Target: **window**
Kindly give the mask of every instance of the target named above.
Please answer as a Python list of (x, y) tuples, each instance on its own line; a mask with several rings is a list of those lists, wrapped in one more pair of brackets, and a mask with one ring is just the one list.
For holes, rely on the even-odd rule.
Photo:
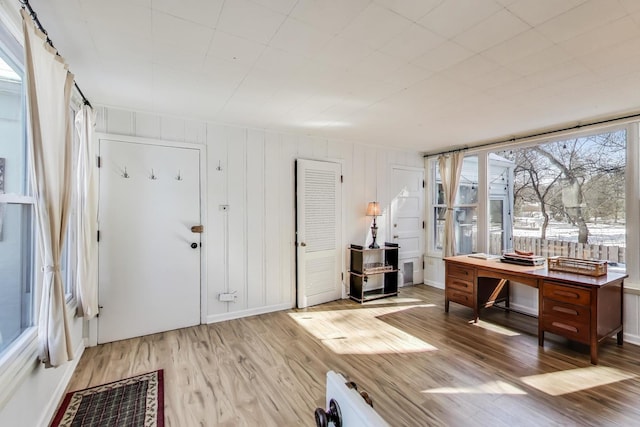
[[(635, 124), (627, 128), (607, 129), (594, 133), (568, 137), (496, 151), (482, 150), (465, 157), (455, 207), (454, 220), (457, 253), (485, 252), (495, 254), (514, 249), (533, 252), (541, 257), (562, 256), (609, 261), (609, 268), (625, 270), (627, 262), (627, 210), (626, 195), (634, 185), (626, 178), (629, 129), (637, 129)], [(441, 252), (445, 209), (444, 196), (435, 158), (430, 164), (434, 174), (432, 222), (433, 249)], [(637, 218), (629, 218), (635, 226)]]
[(22, 59), (22, 48), (4, 27), (0, 27), (0, 133), (3, 137), (0, 147), (0, 353), (4, 352), (25, 330), (33, 325), (33, 310), (34, 220), (33, 209), (34, 201), (29, 192), (28, 177), (28, 160), (26, 138), (26, 130)]
[(542, 256), (566, 256), (585, 259), (607, 260), (615, 266), (623, 267), (626, 262), (626, 224), (625, 181), (627, 132), (623, 129), (543, 143), (500, 152), (496, 154), (512, 161), (515, 167), (513, 181), (513, 209), (514, 213), (513, 236), (513, 248), (533, 252)]
[[(477, 232), (478, 186), (478, 156), (468, 156), (464, 158), (454, 209), (454, 219), (455, 235), (457, 252), (461, 254), (476, 252), (477, 242), (476, 236)], [(433, 180), (436, 186), (433, 196), (433, 212), (435, 220), (433, 233), (435, 237), (434, 242), (434, 249), (441, 251), (443, 246), (444, 222), (446, 210), (445, 197), (437, 161), (433, 160), (435, 179)]]
[[(66, 301), (70, 302), (74, 297), (76, 279), (77, 263), (77, 241), (76, 237), (77, 231), (77, 213), (76, 209), (77, 193), (74, 186), (74, 191), (71, 192), (71, 197), (69, 215), (62, 256), (60, 263), (61, 267), (61, 273), (65, 290)], [(75, 117), (76, 111), (72, 106), (69, 113), (70, 115), (70, 125), (73, 130), (71, 134), (72, 138), (72, 152), (77, 154), (80, 141), (78, 132), (75, 129)], [(72, 168), (74, 174), (71, 181), (75, 187), (76, 178), (75, 173), (77, 170), (78, 157), (74, 154), (72, 160)]]

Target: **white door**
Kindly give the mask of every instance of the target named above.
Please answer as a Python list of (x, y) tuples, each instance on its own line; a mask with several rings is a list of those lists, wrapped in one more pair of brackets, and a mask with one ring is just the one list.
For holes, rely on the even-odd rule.
[(341, 221), (341, 165), (336, 163), (305, 160), (296, 160), (296, 207), (297, 283), (297, 307), (302, 308), (342, 298), (341, 275), (342, 266)]
[(200, 225), (200, 150), (102, 139), (99, 146), (101, 158), (99, 204), (99, 302), (101, 307), (98, 323), (98, 342), (103, 343), (200, 324), (200, 235), (191, 231), (192, 226)]
[(400, 284), (422, 283), (422, 276), (423, 239), (424, 231), (423, 227), (424, 213), (424, 169), (403, 167), (393, 167), (391, 181), (391, 232), (393, 242), (399, 244), (399, 267), (401, 278)]

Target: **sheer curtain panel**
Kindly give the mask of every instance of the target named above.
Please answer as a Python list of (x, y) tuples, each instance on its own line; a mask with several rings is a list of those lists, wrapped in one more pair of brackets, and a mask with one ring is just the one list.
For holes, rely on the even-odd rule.
[(46, 41), (46, 36), (35, 27), (25, 9), (21, 10), (25, 43), (25, 61), (26, 73), (32, 184), (35, 200), (36, 221), (38, 233), (38, 251), (43, 268), (42, 281), (39, 291), (40, 303), (38, 314), (38, 335), (40, 360), (48, 367), (56, 367), (73, 358), (64, 291), (60, 269), (60, 262), (70, 205), (72, 164), (71, 141), (71, 129), (69, 113), (70, 98), (73, 85), (73, 77), (64, 61)]
[(438, 163), (442, 184), (446, 205), (445, 222), (444, 227), (443, 256), (446, 257), (456, 255), (454, 216), (454, 208), (457, 191), (458, 189), (464, 156), (462, 151), (439, 156)]
[(85, 105), (76, 113), (75, 124), (79, 137), (79, 147), (76, 176), (76, 212), (77, 222), (76, 226), (77, 254), (76, 297), (78, 301), (78, 315), (88, 319), (95, 317), (98, 313), (97, 264), (97, 206), (98, 196), (94, 134), (95, 130), (95, 114), (91, 107)]

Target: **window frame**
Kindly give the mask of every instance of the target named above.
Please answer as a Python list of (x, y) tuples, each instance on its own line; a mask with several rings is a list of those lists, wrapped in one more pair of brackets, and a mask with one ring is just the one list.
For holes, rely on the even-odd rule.
[[(13, 391), (28, 373), (33, 370), (33, 363), (37, 357), (37, 310), (40, 294), (40, 287), (37, 285), (41, 279), (41, 274), (39, 273), (40, 261), (37, 255), (37, 228), (35, 224), (35, 198), (31, 191), (29, 168), (29, 159), (27, 133), (27, 112), (25, 88), (23, 83), (21, 96), (22, 100), (21, 105), (23, 121), (22, 128), (23, 147), (25, 154), (25, 169), (23, 194), (0, 194), (0, 203), (5, 203), (13, 205), (31, 206), (31, 241), (30, 254), (31, 262), (29, 274), (31, 290), (31, 315), (30, 324), (0, 355), (0, 408), (11, 396)], [(5, 19), (0, 19), (0, 48), (9, 65), (19, 69), (24, 78), (23, 49), (20, 37), (21, 33)]]

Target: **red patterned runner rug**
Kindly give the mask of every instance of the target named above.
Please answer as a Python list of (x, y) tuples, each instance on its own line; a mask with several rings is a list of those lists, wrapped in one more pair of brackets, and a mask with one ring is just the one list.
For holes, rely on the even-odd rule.
[(148, 373), (102, 385), (68, 393), (57, 412), (51, 425), (53, 427), (109, 427), (113, 426), (124, 427), (164, 427), (164, 398), (163, 369)]

